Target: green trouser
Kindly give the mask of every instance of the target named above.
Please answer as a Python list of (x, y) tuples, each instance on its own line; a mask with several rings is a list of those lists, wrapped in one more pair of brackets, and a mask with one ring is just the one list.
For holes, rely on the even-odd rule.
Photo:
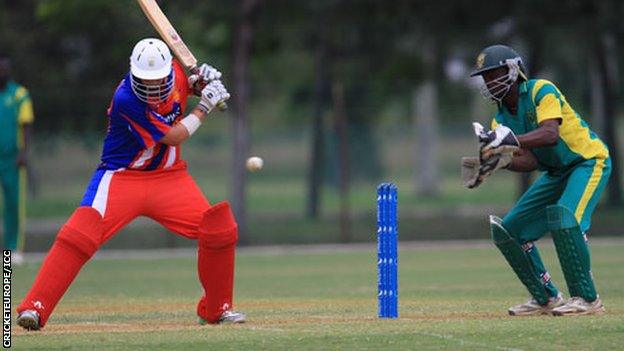
[[(589, 250), (584, 236), (591, 224), (591, 216), (607, 183), (611, 168), (611, 159), (591, 159), (583, 162), (559, 174), (545, 173), (537, 179), (503, 219), (502, 226), (524, 251), (536, 278), (542, 281), (544, 288), (549, 296), (557, 296), (558, 290), (550, 279), (550, 275), (546, 269), (534, 242), (551, 231), (571, 296), (581, 296), (590, 301), (596, 298), (589, 266)], [(586, 272), (579, 275), (577, 271)]]
[(25, 180), (24, 179), (24, 171), (15, 166), (15, 157), (4, 157), (0, 159), (0, 182), (2, 187), (4, 198), (4, 209), (3, 213), (4, 227), (3, 245), (4, 249), (14, 250), (23, 249), (23, 235), (22, 231), (25, 212), (24, 201), (24, 196), (20, 196), (24, 193)]

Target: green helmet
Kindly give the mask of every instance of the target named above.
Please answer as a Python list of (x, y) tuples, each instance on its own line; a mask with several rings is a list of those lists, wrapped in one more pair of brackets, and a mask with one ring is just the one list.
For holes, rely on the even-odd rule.
[(510, 62), (515, 62), (520, 70), (519, 75), (525, 80), (527, 80), (527, 72), (520, 56), (516, 51), (509, 47), (504, 45), (494, 45), (486, 48), (477, 56), (475, 70), (472, 71), (470, 75), (471, 77), (479, 75), (486, 71), (502, 67), (509, 66)]

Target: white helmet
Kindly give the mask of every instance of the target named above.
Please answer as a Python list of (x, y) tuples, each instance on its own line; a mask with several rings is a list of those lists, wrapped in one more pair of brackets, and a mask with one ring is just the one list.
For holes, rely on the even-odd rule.
[[(172, 65), (172, 57), (168, 47), (163, 41), (153, 38), (147, 38), (138, 42), (133, 49), (130, 59), (131, 84), (133, 92), (142, 101), (156, 104), (165, 101), (172, 92), (174, 83)], [(143, 80), (158, 80), (168, 78), (157, 85), (145, 84)]]

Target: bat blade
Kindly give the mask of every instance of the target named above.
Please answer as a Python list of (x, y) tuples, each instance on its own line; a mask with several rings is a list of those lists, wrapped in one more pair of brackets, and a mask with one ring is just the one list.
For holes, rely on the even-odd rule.
[(155, 0), (137, 0), (142, 10), (152, 25), (154, 27), (161, 37), (174, 53), (174, 54), (186, 68), (192, 71), (196, 68), (197, 60), (175, 29), (158, 5)]
[[(155, 0), (137, 0), (143, 12), (163, 40), (182, 64), (193, 73), (198, 73), (197, 60), (163, 12)], [(227, 109), (227, 104), (223, 101), (217, 105), (219, 110), (224, 111)]]

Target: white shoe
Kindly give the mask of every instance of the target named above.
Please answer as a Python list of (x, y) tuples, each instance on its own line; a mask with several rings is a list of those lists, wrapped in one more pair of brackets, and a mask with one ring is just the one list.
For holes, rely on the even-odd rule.
[(18, 315), (17, 320), (17, 324), (27, 330), (40, 330), (40, 323), (39, 325), (40, 318), (38, 312), (34, 310), (24, 310)]
[(18, 251), (12, 251), (11, 254), (11, 262), (12, 266), (20, 266), (24, 264), (24, 254)]
[(592, 302), (588, 302), (584, 299), (580, 297), (571, 297), (564, 305), (556, 308), (552, 310), (553, 315), (557, 316), (576, 315), (584, 315), (601, 314), (605, 313), (605, 309), (602, 301), (598, 298)]
[(246, 321), (246, 317), (245, 313), (228, 310), (227, 310), (221, 316), (218, 323), (243, 323)]
[(560, 292), (556, 297), (551, 297), (546, 305), (541, 305), (534, 299), (530, 299), (525, 303), (513, 306), (508, 309), (508, 313), (513, 316), (520, 316), (543, 315), (547, 315), (552, 313), (553, 309), (565, 305), (565, 300)]
[[(246, 315), (243, 313), (230, 310), (226, 310), (221, 316), (218, 321), (212, 324), (225, 324), (246, 323)], [(199, 324), (202, 325), (209, 324), (202, 318), (199, 319)]]

